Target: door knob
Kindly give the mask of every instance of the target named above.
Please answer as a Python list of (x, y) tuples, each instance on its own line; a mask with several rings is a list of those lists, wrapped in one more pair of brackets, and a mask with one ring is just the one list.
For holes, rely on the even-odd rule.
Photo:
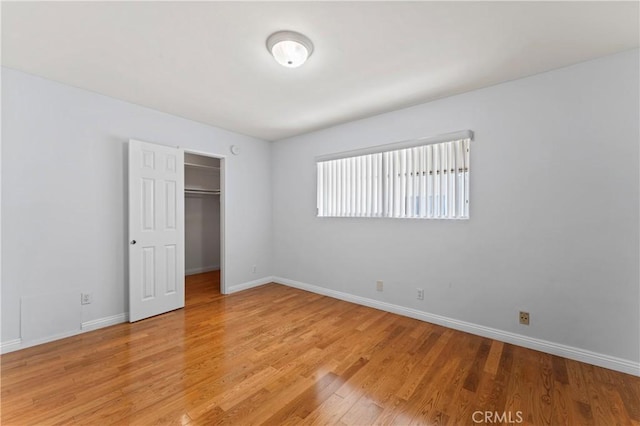
[(131, 245), (135, 245), (136, 244), (136, 240), (132, 240), (130, 243)]

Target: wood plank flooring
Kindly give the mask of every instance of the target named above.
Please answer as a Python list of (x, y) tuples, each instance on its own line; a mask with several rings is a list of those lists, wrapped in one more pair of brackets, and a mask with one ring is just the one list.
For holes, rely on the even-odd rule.
[(386, 424), (410, 425), (415, 424), (463, 425), (484, 424), (588, 425), (640, 425), (640, 378), (542, 353), (275, 284), (271, 284), (228, 296), (220, 295), (217, 272), (187, 277), (186, 308), (133, 324), (122, 324), (1, 356), (1, 425), (79, 424), (94, 425), (127, 424), (237, 425)]

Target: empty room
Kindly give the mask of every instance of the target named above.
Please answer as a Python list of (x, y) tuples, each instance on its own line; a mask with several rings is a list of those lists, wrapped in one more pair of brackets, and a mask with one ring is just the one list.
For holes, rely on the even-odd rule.
[(640, 1), (565, 2), (401, 2), (177, 2), (1, 2), (1, 79), (0, 424), (5, 425), (315, 425), (640, 425)]

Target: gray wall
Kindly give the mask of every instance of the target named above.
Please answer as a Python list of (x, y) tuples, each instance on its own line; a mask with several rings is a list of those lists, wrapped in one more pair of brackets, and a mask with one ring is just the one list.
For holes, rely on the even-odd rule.
[[(229, 155), (226, 161), (227, 208), (226, 223), (226, 261), (224, 267), (228, 288), (271, 276), (271, 224), (270, 209), (256, 209), (255, 205), (270, 206), (270, 143), (148, 109), (9, 69), (2, 68), (2, 343), (20, 338), (21, 322), (20, 306), (23, 299), (51, 300), (46, 309), (26, 319), (47, 326), (41, 337), (55, 337), (56, 333), (69, 331), (70, 317), (64, 313), (69, 299), (79, 311), (78, 322), (90, 323), (128, 312), (127, 243), (127, 140), (134, 139), (227, 156), (230, 145), (239, 145), (243, 151), (237, 156)], [(93, 293), (93, 304), (79, 306), (80, 292)], [(252, 265), (257, 265), (256, 274), (252, 273)]]
[[(640, 359), (639, 270), (639, 53), (635, 50), (405, 109), (276, 142), (273, 150), (274, 270), (277, 277), (457, 320), (638, 363)], [(470, 221), (334, 218), (315, 218), (315, 156), (465, 129), (476, 132), (471, 151)], [(530, 311), (531, 326), (518, 325), (518, 310)], [(425, 301), (415, 300), (417, 287), (425, 289)], [(375, 291), (375, 280), (384, 280), (385, 292)]]
[(220, 269), (220, 196), (212, 196), (188, 195), (185, 199), (185, 273), (188, 275)]
[[(95, 302), (81, 307), (80, 320), (87, 323), (127, 312), (126, 141), (132, 138), (224, 155), (233, 143), (242, 147), (240, 156), (227, 156), (226, 284), (242, 288), (279, 277), (288, 282), (302, 283), (415, 312), (519, 336), (544, 344), (558, 345), (603, 359), (610, 357), (637, 364), (640, 359), (639, 222), (639, 51), (635, 50), (270, 144), (7, 69), (2, 72), (2, 343), (20, 338), (20, 300), (46, 297), (45, 309), (26, 318), (54, 325), (50, 333), (76, 320), (59, 308), (73, 295), (92, 291)], [(468, 221), (333, 218), (315, 218), (315, 156), (414, 138), (465, 129), (476, 131), (472, 144), (471, 217)], [(516, 323), (519, 309), (531, 312), (530, 327)], [(425, 301), (415, 300), (416, 287), (425, 288)], [(375, 280), (384, 280), (385, 292), (375, 292)]]

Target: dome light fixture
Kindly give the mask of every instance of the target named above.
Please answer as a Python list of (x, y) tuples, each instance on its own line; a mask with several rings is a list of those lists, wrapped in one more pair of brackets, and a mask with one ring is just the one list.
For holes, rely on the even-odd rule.
[(302, 34), (291, 31), (279, 31), (269, 36), (267, 40), (267, 50), (271, 53), (278, 63), (286, 67), (293, 68), (301, 66), (311, 55), (313, 51), (313, 45), (310, 39)]

